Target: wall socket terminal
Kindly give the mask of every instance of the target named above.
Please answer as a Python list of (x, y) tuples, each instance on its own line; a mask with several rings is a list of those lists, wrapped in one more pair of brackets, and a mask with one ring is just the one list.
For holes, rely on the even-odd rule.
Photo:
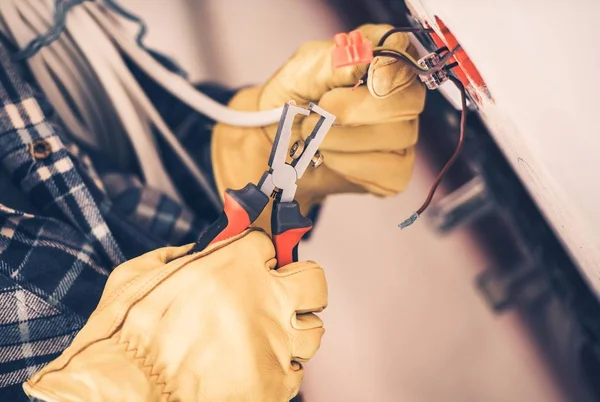
[[(442, 84), (448, 80), (448, 73), (445, 69), (440, 69), (432, 74), (426, 75), (420, 75), (419, 77), (429, 90), (435, 90), (439, 88)], [(427, 55), (420, 59), (418, 63), (422, 68), (430, 69), (434, 67), (439, 64), (440, 60), (440, 56), (435, 52)]]

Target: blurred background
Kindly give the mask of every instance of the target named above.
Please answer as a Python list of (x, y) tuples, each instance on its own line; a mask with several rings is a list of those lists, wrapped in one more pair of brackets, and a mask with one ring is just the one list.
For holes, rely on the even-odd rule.
[[(550, 291), (553, 274), (539, 275), (540, 253), (560, 266), (561, 273), (575, 272), (570, 261), (486, 131), (474, 112), (469, 135), (478, 138), (477, 150), (470, 146), (440, 195), (432, 214), (436, 219), (424, 220), (402, 232), (396, 226), (419, 206), (439, 170), (455, 145), (459, 114), (447, 97), (431, 92), (423, 119), (420, 146), (414, 177), (408, 191), (396, 197), (381, 199), (369, 196), (338, 196), (327, 200), (310, 240), (301, 245), (301, 258), (317, 260), (327, 269), (331, 303), (323, 315), (327, 330), (320, 352), (307, 366), (302, 395), (307, 402), (427, 402), (434, 401), (463, 402), (488, 401), (545, 402), (595, 399), (584, 382), (581, 366), (581, 320), (566, 308), (559, 291)], [(232, 87), (263, 83), (306, 40), (330, 40), (335, 33), (347, 31), (364, 22), (415, 23), (407, 19), (403, 1), (252, 0), (120, 0), (125, 5), (146, 19), (149, 26), (148, 44), (180, 61), (195, 80), (214, 80)], [(528, 216), (513, 225), (511, 205)], [(463, 207), (446, 213), (443, 206), (454, 202)], [(574, 278), (575, 286), (583, 286), (580, 279)], [(523, 229), (525, 223), (536, 230)]]

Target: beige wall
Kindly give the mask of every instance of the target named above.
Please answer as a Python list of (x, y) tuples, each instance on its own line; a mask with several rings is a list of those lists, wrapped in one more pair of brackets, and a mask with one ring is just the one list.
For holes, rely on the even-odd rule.
[[(341, 196), (331, 199), (325, 206), (322, 217), (311, 241), (300, 246), (302, 257), (317, 260), (326, 267), (330, 289), (330, 306), (324, 314), (327, 330), (321, 351), (308, 366), (304, 391), (309, 402), (455, 402), (550, 402), (564, 400), (553, 387), (517, 316), (510, 314), (499, 317), (492, 315), (473, 288), (474, 275), (489, 264), (467, 233), (459, 232), (440, 238), (422, 222), (403, 232), (396, 227), (422, 200), (433, 178), (426, 161), (419, 159), (412, 184), (405, 194), (384, 200), (366, 196)], [(341, 29), (334, 15), (317, 0), (201, 0), (186, 2), (182, 0), (122, 0), (146, 16), (151, 25), (151, 41), (183, 59), (197, 77), (212, 77), (234, 86), (263, 81), (305, 40), (328, 38)]]

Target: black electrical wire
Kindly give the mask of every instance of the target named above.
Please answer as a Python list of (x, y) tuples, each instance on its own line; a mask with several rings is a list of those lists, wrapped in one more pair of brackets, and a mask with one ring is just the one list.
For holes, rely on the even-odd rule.
[(445, 69), (447, 70), (451, 70), (460, 65), (459, 64), (458, 62), (457, 62), (453, 62), (455, 63), (451, 63), (447, 65)]
[[(451, 168), (458, 158), (463, 148), (466, 128), (467, 106), (467, 96), (465, 88), (461, 81), (452, 75), (447, 78), (454, 83), (459, 89), (461, 94), (461, 101), (462, 109), (461, 114), (460, 131), (457, 146), (453, 154), (441, 170), (433, 184), (424, 202), (413, 215), (400, 224), (399, 227), (403, 229), (413, 224), (425, 211), (430, 205), (441, 182), (450, 168)], [(435, 66), (428, 68), (423, 67), (416, 63), (410, 55), (391, 49), (375, 49), (373, 53), (375, 57), (381, 56), (386, 57), (390, 57), (403, 62), (411, 69), (421, 76), (426, 76), (431, 75), (443, 69), (448, 71), (457, 66), (458, 63), (447, 64), (457, 51), (462, 48), (458, 45), (449, 52), (447, 46), (436, 50), (437, 55), (446, 52)], [(394, 28), (386, 33), (379, 42), (379, 48), (391, 34), (398, 32), (414, 32), (409, 28)], [(368, 71), (359, 83), (366, 82)]]
[[(434, 32), (430, 29), (420, 28), (394, 28), (385, 33), (380, 40), (377, 47), (373, 53), (374, 57), (390, 57), (403, 62), (411, 69), (421, 76), (426, 76), (431, 75), (443, 69), (449, 71), (457, 66), (457, 62), (447, 64), (457, 51), (461, 49), (460, 44), (451, 50), (446, 47), (439, 48), (434, 52), (440, 55), (446, 52), (435, 66), (428, 68), (423, 67), (416, 63), (414, 59), (409, 55), (392, 49), (381, 48), (387, 38), (393, 34), (399, 32)], [(407, 219), (398, 226), (403, 229), (413, 224), (430, 205), (441, 182), (450, 168), (454, 165), (460, 154), (464, 145), (466, 127), (467, 111), (467, 96), (465, 87), (459, 79), (453, 76), (448, 76), (448, 79), (454, 83), (460, 91), (461, 95), (461, 115), (459, 139), (455, 150), (438, 175), (422, 205)], [(357, 85), (363, 84), (367, 81), (368, 75), (368, 68), (366, 73), (359, 81)]]
[(435, 31), (432, 29), (423, 28), (403, 27), (398, 27), (390, 30), (385, 33), (380, 40), (377, 46), (379, 47), (383, 45), (386, 40), (392, 35), (396, 33), (402, 33), (400, 32), (409, 33), (430, 33)]
[(432, 74), (443, 69), (448, 61), (452, 58), (457, 51), (461, 49), (459, 44), (455, 48), (448, 52), (440, 59), (438, 64), (431, 68), (425, 68), (415, 63), (413, 59), (409, 56), (401, 52), (395, 50), (389, 49), (379, 49), (374, 51), (374, 57), (380, 56), (391, 57), (404, 62), (413, 70), (418, 74), (422, 76), (427, 76)]
[[(449, 51), (440, 59), (438, 64), (431, 68), (425, 68), (415, 63), (415, 61), (407, 54), (391, 49), (376, 49), (373, 53), (374, 57), (381, 56), (395, 58), (396, 60), (400, 60), (406, 63), (408, 67), (414, 71), (419, 75), (423, 76), (427, 76), (443, 69), (448, 61), (453, 57), (455, 53), (461, 49), (460, 45), (458, 45), (450, 51)], [(368, 69), (357, 84), (358, 85), (366, 83), (368, 78)], [(437, 50), (441, 52), (445, 49), (443, 48)]]

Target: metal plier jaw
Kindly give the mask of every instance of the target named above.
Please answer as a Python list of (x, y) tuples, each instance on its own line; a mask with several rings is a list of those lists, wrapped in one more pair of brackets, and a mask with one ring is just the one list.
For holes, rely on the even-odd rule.
[[(265, 171), (257, 185), (249, 183), (242, 189), (226, 189), (224, 196), (224, 209), (216, 221), (203, 232), (189, 253), (193, 254), (202, 251), (211, 244), (231, 238), (240, 234), (250, 226), (261, 214), (268, 204), (271, 196), (275, 195), (271, 215), (271, 230), (278, 266), (283, 266), (298, 260), (297, 247), (302, 238), (312, 227), (312, 221), (301, 214), (298, 202), (294, 200), (298, 180), (302, 177), (335, 120), (334, 116), (313, 103), (309, 105), (308, 109), (297, 106), (292, 100), (285, 105), (268, 162), (269, 169)], [(288, 163), (287, 160), (295, 117), (299, 115), (308, 116), (311, 111), (321, 116), (310, 135), (306, 138), (301, 154)]]
[[(269, 196), (278, 190), (278, 200), (282, 202), (293, 202), (297, 186), (296, 182), (302, 177), (334, 122), (335, 116), (313, 103), (309, 104), (308, 109), (296, 106), (295, 102), (289, 101), (284, 107), (268, 163), (269, 167), (257, 185), (263, 193)], [(311, 133), (304, 142), (304, 149), (300, 157), (290, 163), (286, 162), (292, 137), (292, 129), (296, 115), (308, 116), (311, 111), (321, 116)]]

